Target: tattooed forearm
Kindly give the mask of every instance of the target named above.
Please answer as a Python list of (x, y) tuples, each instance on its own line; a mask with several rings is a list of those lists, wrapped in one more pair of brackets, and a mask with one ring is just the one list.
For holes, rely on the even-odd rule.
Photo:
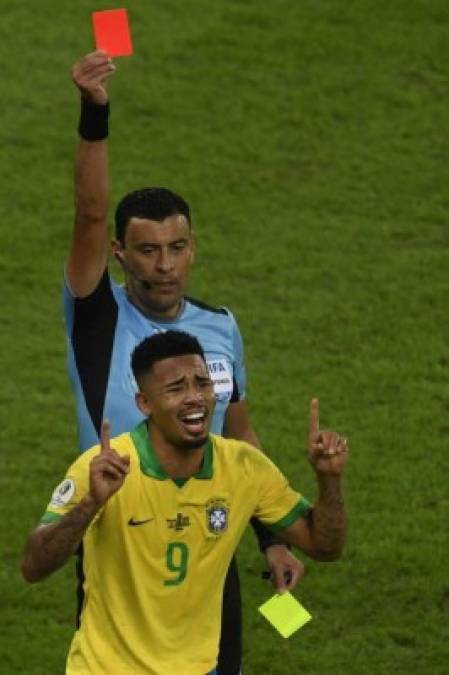
[(319, 494), (310, 517), (311, 536), (319, 558), (323, 560), (334, 560), (340, 557), (346, 537), (346, 518), (340, 480), (338, 476), (322, 475), (318, 477)]
[(28, 581), (38, 581), (63, 565), (78, 547), (87, 528), (97, 512), (98, 508), (89, 497), (86, 497), (57, 523), (37, 528), (30, 536), (28, 540), (22, 565), (23, 574)]

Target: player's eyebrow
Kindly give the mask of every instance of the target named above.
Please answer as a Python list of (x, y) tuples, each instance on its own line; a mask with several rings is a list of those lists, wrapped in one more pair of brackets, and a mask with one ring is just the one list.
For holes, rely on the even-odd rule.
[[(181, 384), (184, 384), (186, 380), (186, 376), (180, 376), (182, 377), (167, 382), (164, 386), (165, 389), (168, 389), (176, 387)], [(196, 381), (200, 383), (211, 382), (210, 376), (195, 374)]]
[(169, 388), (183, 383), (185, 380), (186, 379), (185, 376), (181, 376), (181, 377), (166, 383), (165, 388)]
[(209, 376), (205, 375), (195, 375), (196, 380), (200, 382), (207, 382), (211, 381), (211, 378)]

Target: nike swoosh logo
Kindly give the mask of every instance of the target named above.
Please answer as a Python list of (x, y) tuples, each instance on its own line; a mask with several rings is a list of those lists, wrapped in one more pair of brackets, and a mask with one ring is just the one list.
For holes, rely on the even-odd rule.
[(134, 518), (130, 518), (128, 521), (128, 525), (133, 526), (137, 526), (142, 525), (151, 521), (155, 519), (153, 518), (152, 518), (141, 520), (135, 520)]

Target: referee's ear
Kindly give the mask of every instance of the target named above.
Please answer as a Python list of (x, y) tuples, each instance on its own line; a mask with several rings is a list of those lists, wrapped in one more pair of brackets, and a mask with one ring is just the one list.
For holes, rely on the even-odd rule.
[(194, 264), (196, 249), (196, 237), (195, 233), (192, 229), (190, 235), (190, 265)]
[(137, 405), (139, 409), (145, 417), (149, 417), (151, 414), (151, 407), (146, 396), (143, 392), (139, 391), (135, 393), (135, 400)]

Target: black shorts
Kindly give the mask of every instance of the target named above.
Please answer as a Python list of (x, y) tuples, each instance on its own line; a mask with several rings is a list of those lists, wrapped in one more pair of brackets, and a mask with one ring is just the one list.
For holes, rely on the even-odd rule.
[(241, 670), (242, 650), (242, 609), (239, 577), (235, 558), (233, 558), (228, 570), (225, 582), (223, 599), (221, 636), (219, 648), (219, 654), (217, 670), (219, 675), (239, 675)]

